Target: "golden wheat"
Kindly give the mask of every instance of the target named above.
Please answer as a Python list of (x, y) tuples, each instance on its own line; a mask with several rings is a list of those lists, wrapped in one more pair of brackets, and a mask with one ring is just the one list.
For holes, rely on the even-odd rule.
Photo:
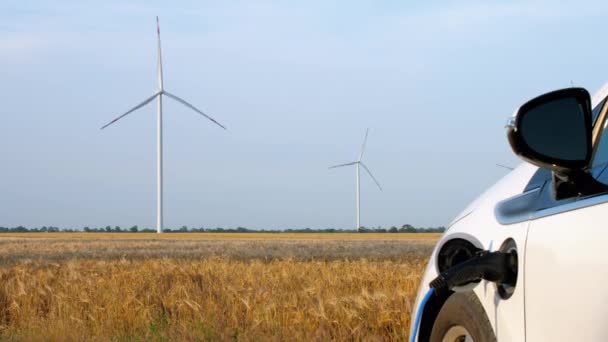
[[(288, 252), (284, 258), (235, 258), (230, 255), (175, 257), (171, 251), (184, 245), (165, 245), (168, 257), (153, 253), (145, 257), (132, 257), (128, 254), (120, 258), (104, 259), (99, 240), (83, 241), (63, 241), (58, 245), (51, 245), (56, 254), (61, 254), (61, 248), (84, 249), (96, 244), (94, 256), (72, 253), (70, 258), (43, 258), (52, 255), (48, 251), (33, 258), (20, 258), (0, 265), (0, 340), (32, 341), (41, 340), (71, 341), (98, 340), (142, 341), (147, 340), (233, 340), (241, 341), (350, 340), (406, 340), (411, 307), (430, 246), (422, 252), (381, 259), (377, 251), (371, 253), (375, 258), (360, 257), (317, 259), (292, 258)], [(37, 247), (24, 240), (3, 241), (2, 247), (10, 247), (13, 252), (31, 252)], [(104, 241), (110, 251), (117, 245), (126, 249), (133, 241), (112, 241)], [(325, 252), (340, 251), (339, 242), (332, 242)], [(159, 246), (143, 245), (135, 248), (156, 250)], [(378, 248), (371, 240), (371, 249)]]

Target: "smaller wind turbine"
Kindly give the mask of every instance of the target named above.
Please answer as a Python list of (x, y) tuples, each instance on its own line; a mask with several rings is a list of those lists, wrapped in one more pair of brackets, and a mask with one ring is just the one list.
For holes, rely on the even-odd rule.
[(361, 227), (360, 222), (360, 167), (362, 167), (369, 175), (382, 192), (382, 188), (367, 166), (362, 162), (362, 159), (367, 140), (369, 129), (366, 129), (364, 140), (360, 152), (359, 157), (356, 161), (348, 163), (336, 165), (328, 168), (330, 169), (342, 167), (354, 165), (356, 166), (356, 207), (357, 211), (356, 212), (357, 230), (360, 230)]

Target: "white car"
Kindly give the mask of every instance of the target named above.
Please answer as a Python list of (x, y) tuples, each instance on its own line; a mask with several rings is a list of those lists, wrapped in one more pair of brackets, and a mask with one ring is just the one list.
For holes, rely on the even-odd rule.
[(608, 123), (608, 83), (591, 99), (588, 92), (581, 88), (567, 88), (542, 95), (519, 107), (507, 125), (507, 135), (513, 151), (525, 161), (480, 196), (453, 220), (435, 247), (421, 282), (414, 308), (410, 341), (608, 341), (608, 276)]

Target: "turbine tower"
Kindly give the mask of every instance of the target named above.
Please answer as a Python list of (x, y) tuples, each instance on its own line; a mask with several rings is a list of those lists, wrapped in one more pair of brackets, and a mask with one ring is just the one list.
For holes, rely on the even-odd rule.
[(364, 140), (360, 152), (359, 157), (356, 161), (348, 163), (336, 165), (328, 168), (330, 169), (342, 167), (354, 165), (356, 166), (356, 214), (357, 228), (358, 232), (361, 228), (360, 221), (360, 168), (361, 166), (369, 175), (382, 192), (382, 188), (379, 183), (373, 175), (369, 169), (362, 161), (363, 156), (367, 140), (369, 129), (366, 129)]
[(157, 100), (157, 218), (156, 223), (157, 233), (162, 233), (163, 229), (163, 145), (162, 141), (163, 131), (162, 108), (162, 96), (164, 95), (182, 104), (200, 114), (225, 130), (227, 128), (191, 104), (175, 95), (168, 92), (164, 89), (162, 67), (162, 59), (160, 33), (159, 20), (157, 15), (156, 19), (157, 25), (158, 62), (157, 66), (158, 86), (158, 90), (150, 97), (145, 100), (141, 103), (111, 121), (107, 124), (101, 127), (102, 130), (128, 115), (129, 114), (151, 102), (155, 99)]

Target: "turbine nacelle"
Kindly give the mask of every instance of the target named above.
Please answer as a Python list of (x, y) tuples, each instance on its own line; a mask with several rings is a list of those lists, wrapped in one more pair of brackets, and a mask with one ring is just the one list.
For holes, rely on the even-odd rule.
[(164, 95), (178, 102), (195, 111), (208, 119), (217, 125), (226, 130), (226, 127), (191, 104), (175, 95), (170, 93), (165, 90), (160, 90), (141, 103), (132, 108), (125, 113), (119, 116), (111, 121), (107, 124), (101, 127), (101, 130), (111, 125), (131, 113), (144, 106), (152, 101), (158, 96)]
[(337, 168), (354, 165), (361, 166), (367, 172), (370, 177), (374, 182), (376, 184), (380, 191), (384, 191), (383, 190), (381, 186), (377, 180), (373, 175), (367, 166), (361, 161), (357, 161), (353, 162), (342, 164), (332, 166), (327, 169), (331, 169)]

